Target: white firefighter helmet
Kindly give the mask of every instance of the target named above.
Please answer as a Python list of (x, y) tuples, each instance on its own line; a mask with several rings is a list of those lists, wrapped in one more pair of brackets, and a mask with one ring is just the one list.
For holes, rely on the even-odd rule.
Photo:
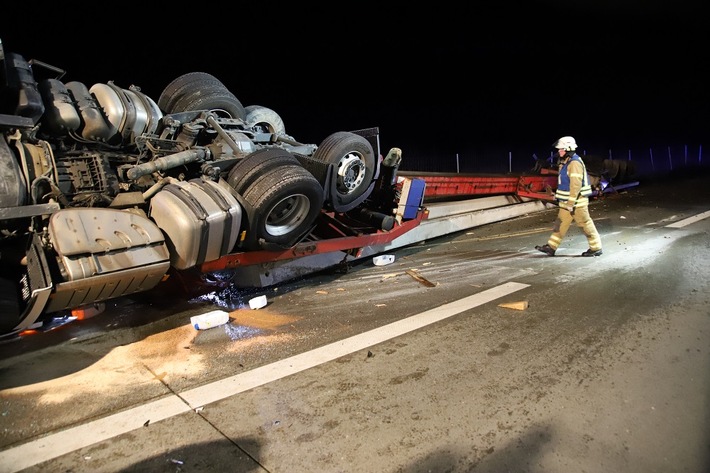
[(562, 136), (553, 146), (557, 149), (563, 149), (567, 151), (574, 151), (578, 148), (575, 139), (571, 136)]

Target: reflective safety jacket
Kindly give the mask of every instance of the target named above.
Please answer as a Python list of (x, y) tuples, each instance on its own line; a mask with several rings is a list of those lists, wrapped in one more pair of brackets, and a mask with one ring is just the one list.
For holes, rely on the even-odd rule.
[(575, 206), (588, 205), (588, 197), (592, 194), (592, 190), (586, 168), (580, 156), (575, 153), (570, 157), (560, 169), (558, 177), (558, 183), (554, 198), (559, 201), (561, 205), (567, 202), (571, 199), (575, 202)]

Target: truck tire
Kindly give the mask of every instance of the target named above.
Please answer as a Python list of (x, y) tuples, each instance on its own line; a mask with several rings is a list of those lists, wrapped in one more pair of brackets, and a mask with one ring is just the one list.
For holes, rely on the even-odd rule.
[(229, 91), (224, 84), (215, 77), (207, 73), (201, 72), (194, 72), (180, 76), (168, 85), (161, 94), (158, 101), (158, 106), (167, 114), (198, 110), (222, 111), (230, 117), (244, 120), (247, 114), (244, 107), (234, 94)]
[(218, 79), (210, 74), (202, 72), (191, 72), (178, 77), (165, 87), (158, 100), (158, 106), (162, 111), (167, 112), (173, 108), (175, 101), (181, 98), (185, 93), (186, 89), (190, 91), (192, 83), (199, 82), (206, 83), (204, 82), (220, 83)]
[(246, 113), (246, 117), (245, 121), (248, 126), (253, 128), (256, 127), (261, 128), (264, 132), (282, 136), (286, 135), (285, 126), (281, 118), (274, 110), (258, 105), (250, 105), (245, 108)]
[(254, 209), (253, 218), (249, 223), (249, 232), (256, 237), (252, 239), (254, 247), (249, 249), (259, 249), (259, 240), (284, 247), (291, 247), (302, 238), (320, 213), (323, 204), (324, 192), (319, 182), (302, 166), (295, 164), (287, 164), (268, 169), (255, 180), (243, 194), (243, 199)]
[(248, 155), (233, 166), (229, 173), (227, 180), (231, 187), (235, 189), (239, 194), (243, 194), (260, 175), (264, 174), (267, 170), (276, 166), (291, 164), (300, 164), (298, 160), (294, 155), (287, 151), (279, 148), (265, 148), (256, 151)]
[(369, 188), (376, 169), (376, 156), (370, 143), (366, 138), (351, 132), (337, 132), (325, 138), (313, 154), (313, 159), (334, 164), (337, 196), (330, 196), (336, 198), (340, 204), (346, 205), (362, 196)]

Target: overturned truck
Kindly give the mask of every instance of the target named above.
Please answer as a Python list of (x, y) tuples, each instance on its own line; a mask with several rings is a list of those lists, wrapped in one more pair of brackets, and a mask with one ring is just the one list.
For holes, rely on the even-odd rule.
[[(423, 208), (424, 180), (397, 175), (402, 152), (395, 147), (382, 157), (377, 128), (334, 132), (318, 144), (301, 143), (288, 134), (277, 112), (260, 105), (244, 106), (217, 77), (201, 71), (184, 74), (167, 85), (156, 102), (135, 86), (124, 88), (112, 82), (89, 85), (77, 81), (63, 82), (64, 70), (3, 49), (0, 42), (0, 309), (0, 334), (13, 334), (38, 325), (47, 315), (153, 289), (173, 273), (221, 274), (254, 263), (276, 268), (278, 262), (323, 253), (341, 252), (361, 257), (364, 245), (382, 249), (426, 219), (429, 212)], [(535, 181), (529, 177), (520, 188), (533, 196), (554, 184), (555, 177)]]

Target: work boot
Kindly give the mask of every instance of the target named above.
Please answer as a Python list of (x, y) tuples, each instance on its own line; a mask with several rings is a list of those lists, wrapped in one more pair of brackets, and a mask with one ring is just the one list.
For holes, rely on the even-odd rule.
[(546, 254), (550, 256), (554, 256), (556, 251), (556, 250), (551, 247), (547, 244), (540, 246), (535, 246), (535, 249)]
[(584, 257), (588, 257), (599, 256), (603, 254), (602, 249), (595, 250), (589, 249), (587, 250), (580, 255)]

